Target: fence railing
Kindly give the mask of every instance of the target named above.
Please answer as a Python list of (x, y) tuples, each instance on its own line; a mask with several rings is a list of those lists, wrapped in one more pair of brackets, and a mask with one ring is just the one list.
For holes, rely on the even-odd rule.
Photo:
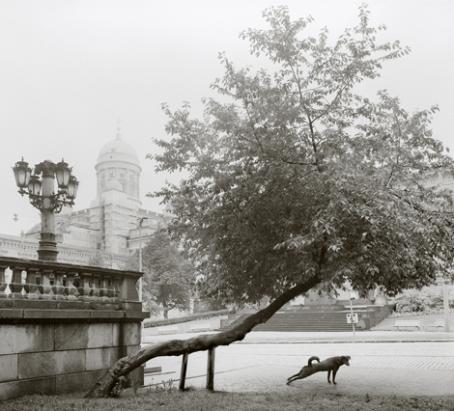
[(128, 302), (135, 302), (139, 301), (136, 284), (142, 274), (138, 272), (79, 265), (4, 257), (0, 257), (0, 298), (40, 300), (81, 301), (103, 303)]

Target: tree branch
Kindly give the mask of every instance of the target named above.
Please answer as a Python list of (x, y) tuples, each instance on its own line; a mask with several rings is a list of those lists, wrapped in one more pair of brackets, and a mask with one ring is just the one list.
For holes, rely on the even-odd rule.
[(318, 165), (314, 162), (304, 162), (294, 161), (283, 158), (281, 158), (281, 161), (287, 164), (296, 165), (311, 166), (315, 166)]
[(314, 153), (314, 160), (318, 171), (322, 171), (319, 163), (317, 146), (315, 140), (315, 133), (312, 120), (309, 111), (304, 103), (304, 99), (300, 82), (300, 79), (295, 70), (292, 63), (288, 60), (288, 64), (292, 72), (293, 77), (295, 82), (297, 86), (300, 103), (307, 118), (310, 132), (310, 137), (311, 143)]
[(398, 118), (396, 114), (394, 113), (393, 115), (396, 127), (397, 126), (398, 131), (397, 136), (397, 140), (396, 159), (395, 163), (392, 164), (391, 169), (389, 176), (385, 185), (386, 188), (389, 187), (389, 183), (390, 183), (396, 169), (401, 166), (400, 165), (401, 145), (402, 132)]
[(148, 346), (143, 348), (135, 353), (120, 359), (100, 378), (85, 396), (91, 398), (102, 397), (108, 397), (112, 395), (112, 391), (122, 376), (126, 375), (150, 359), (161, 356), (176, 356), (206, 350), (223, 345), (228, 345), (236, 341), (240, 341), (257, 325), (265, 322), (286, 303), (299, 295), (308, 291), (320, 282), (319, 276), (315, 276), (303, 284), (299, 284), (290, 289), (277, 298), (265, 308), (249, 316), (236, 326), (229, 330), (215, 334), (205, 335), (201, 335), (185, 340), (172, 340)]

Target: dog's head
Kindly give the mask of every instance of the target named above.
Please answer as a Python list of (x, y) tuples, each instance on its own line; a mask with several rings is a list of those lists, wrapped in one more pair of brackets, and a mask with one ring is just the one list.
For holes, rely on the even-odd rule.
[(342, 356), (340, 357), (343, 365), (347, 365), (348, 366), (350, 365), (349, 362), (351, 359), (351, 357), (349, 356)]

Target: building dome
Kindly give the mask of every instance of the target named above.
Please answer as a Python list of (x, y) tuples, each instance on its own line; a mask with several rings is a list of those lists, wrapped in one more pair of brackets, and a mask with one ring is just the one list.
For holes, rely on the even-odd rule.
[(139, 166), (139, 159), (135, 150), (128, 144), (121, 139), (122, 138), (117, 137), (117, 138), (105, 144), (100, 151), (97, 161), (97, 165), (108, 162), (123, 162)]
[(120, 192), (126, 195), (129, 201), (133, 201), (135, 205), (140, 204), (140, 179), (141, 169), (136, 151), (118, 135), (115, 139), (105, 144), (100, 151), (95, 167), (97, 176), (97, 202), (112, 201), (113, 192)]

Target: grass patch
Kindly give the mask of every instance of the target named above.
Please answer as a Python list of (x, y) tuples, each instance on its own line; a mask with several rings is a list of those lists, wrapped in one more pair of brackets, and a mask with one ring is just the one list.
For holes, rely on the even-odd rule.
[(379, 410), (394, 411), (404, 411), (420, 410), (428, 411), (449, 410), (454, 411), (454, 396), (446, 397), (400, 397), (394, 396), (388, 397), (369, 394), (362, 396), (331, 394), (308, 395), (303, 392), (291, 393), (232, 393), (220, 392), (210, 393), (204, 390), (192, 390), (182, 393), (175, 390), (154, 390), (146, 392), (141, 392), (136, 396), (129, 394), (117, 399), (85, 399), (75, 395), (50, 396), (36, 395), (23, 397), (18, 399), (0, 402), (0, 410), (5, 411), (49, 411), (134, 411), (151, 410), (186, 411), (210, 411), (214, 410), (227, 411), (270, 411), (281, 410), (328, 411), (332, 410), (365, 411)]

